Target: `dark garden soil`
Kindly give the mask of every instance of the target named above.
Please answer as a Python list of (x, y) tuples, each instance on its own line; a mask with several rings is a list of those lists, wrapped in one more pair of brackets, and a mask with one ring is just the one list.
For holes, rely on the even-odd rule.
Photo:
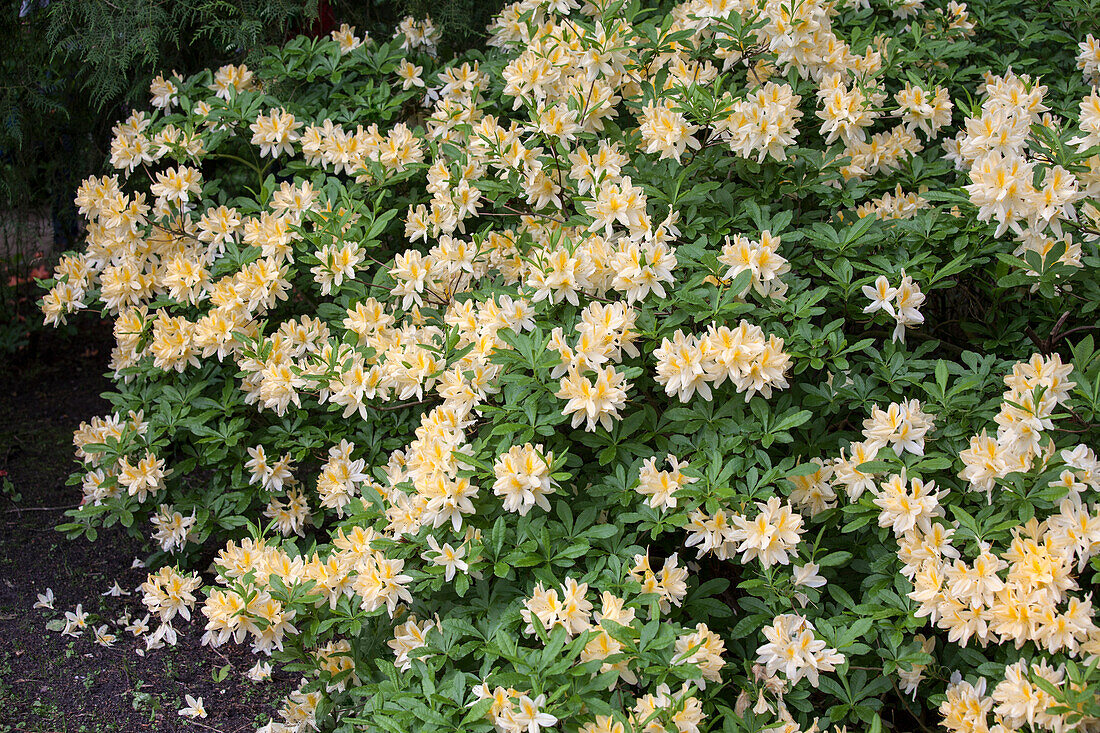
[[(79, 338), (65, 339), (49, 332), (36, 334), (29, 347), (13, 357), (0, 358), (0, 473), (0, 546), (0, 733), (106, 732), (251, 731), (272, 717), (273, 705), (289, 688), (291, 680), (280, 678), (256, 685), (242, 676), (257, 659), (245, 648), (227, 646), (217, 650), (199, 645), (203, 616), (197, 612), (191, 624), (180, 626), (179, 645), (136, 654), (145, 644), (112, 623), (128, 609), (136, 619), (144, 616), (139, 592), (123, 598), (100, 595), (115, 583), (132, 592), (144, 579), (144, 570), (130, 568), (135, 557), (145, 558), (141, 543), (116, 528), (101, 531), (97, 542), (70, 541), (52, 528), (63, 520), (63, 510), (79, 502), (80, 488), (65, 483), (74, 467), (72, 433), (80, 422), (108, 412), (109, 404), (98, 395), (111, 387), (104, 375), (110, 351), (110, 327), (84, 319)], [(119, 639), (111, 649), (95, 645), (90, 627), (76, 640), (46, 629), (46, 624), (81, 603), (95, 625), (109, 623)], [(202, 697), (210, 717), (194, 723), (178, 715), (186, 694)], [(38, 595), (50, 587), (55, 595), (55, 611), (32, 609)], [(230, 665), (221, 683), (213, 675)]]

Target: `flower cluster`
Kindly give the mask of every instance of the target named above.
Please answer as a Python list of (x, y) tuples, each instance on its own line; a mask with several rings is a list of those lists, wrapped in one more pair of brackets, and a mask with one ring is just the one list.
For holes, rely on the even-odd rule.
[(783, 389), (789, 386), (786, 376), (790, 363), (790, 356), (783, 351), (784, 339), (774, 336), (766, 337), (760, 328), (742, 320), (736, 328), (711, 324), (705, 336), (686, 335), (679, 328), (671, 339), (665, 338), (653, 353), (657, 361), (656, 380), (668, 395), (676, 395), (681, 402), (688, 402), (697, 391), (706, 400), (712, 399), (711, 385), (719, 386), (728, 379), (748, 402), (756, 392), (770, 398), (774, 389)]
[(780, 277), (790, 271), (789, 262), (777, 253), (782, 239), (766, 230), (761, 233), (759, 242), (740, 235), (735, 235), (732, 243), (727, 237), (718, 261), (729, 268), (722, 277), (725, 280), (734, 280), (743, 272), (751, 273), (749, 282), (741, 292), (740, 297), (745, 297), (751, 288), (763, 297), (781, 298), (788, 288)]
[(753, 520), (741, 514), (721, 509), (711, 515), (700, 509), (691, 514), (687, 528), (689, 534), (685, 546), (699, 546), (699, 554), (713, 553), (720, 559), (733, 559), (739, 552), (742, 564), (757, 558), (763, 567), (769, 567), (776, 564), (787, 565), (795, 554), (804, 528), (803, 518), (777, 497), (773, 497), (766, 502), (757, 502), (758, 512)]
[[(1094, 155), (1083, 168), (1074, 173), (1059, 165), (1037, 167), (1036, 154), (1028, 140), (1033, 124), (1055, 131), (1067, 123), (1054, 117), (1045, 103), (1048, 88), (1026, 75), (1008, 73), (1002, 76), (991, 75), (978, 91), (984, 97), (980, 116), (967, 119), (963, 130), (945, 144), (949, 157), (959, 168), (967, 171), (972, 182), (965, 188), (973, 204), (978, 207), (978, 220), (995, 222), (997, 238), (1011, 231), (1017, 241), (1016, 256), (1035, 251), (1043, 260), (1053, 250), (1057, 250), (1057, 262), (1070, 267), (1081, 267), (1081, 243), (1065, 230), (1063, 222), (1077, 220), (1077, 204), (1100, 191), (1100, 160)], [(1080, 129), (1084, 133), (1071, 141), (1082, 153), (1100, 140), (1095, 134), (1100, 118), (1097, 94), (1093, 94), (1080, 102)], [(1032, 267), (1030, 274), (1038, 274)]]
[(763, 633), (768, 642), (757, 650), (757, 663), (765, 666), (766, 673), (770, 675), (780, 671), (792, 686), (801, 679), (806, 677), (814, 687), (818, 687), (820, 673), (834, 671), (837, 665), (843, 664), (846, 658), (835, 649), (828, 648), (826, 642), (814, 635), (815, 627), (807, 618), (794, 614), (782, 614), (775, 617), (772, 624), (764, 628)]
[(645, 460), (639, 473), (639, 480), (636, 491), (640, 494), (647, 497), (647, 502), (650, 507), (661, 510), (676, 509), (678, 501), (675, 493), (687, 485), (697, 482), (699, 478), (683, 474), (682, 469), (687, 467), (686, 462), (680, 462), (675, 456), (668, 454), (667, 460), (672, 470), (657, 470), (655, 457)]
[(491, 700), (486, 717), (492, 720), (494, 727), (502, 733), (538, 733), (543, 728), (553, 728), (559, 719), (541, 709), (546, 705), (545, 695), (539, 695), (533, 699), (528, 695), (511, 688), (498, 687), (491, 691), (488, 685), (484, 683), (472, 688), (477, 700)]
[[(968, 448), (958, 455), (965, 466), (959, 477), (969, 482), (969, 490), (984, 491), (991, 500), (996, 481), (1013, 472), (1028, 472), (1037, 458), (1044, 462), (1049, 461), (1049, 450), (1042, 444), (1043, 432), (1053, 428), (1052, 417), (1057, 406), (1066, 401), (1075, 384), (1068, 378), (1073, 370), (1072, 365), (1063, 364), (1058, 354), (1047, 358), (1035, 353), (1030, 360), (1014, 365), (1011, 374), (1003, 378), (1007, 388), (995, 420), (997, 424), (996, 437), (987, 436), (986, 430), (970, 438)], [(1079, 445), (1075, 449), (1062, 451), (1061, 457), (1067, 467), (1058, 482), (1077, 495), (1086, 487), (1098, 489), (1095, 454), (1086, 445)]]
[(905, 329), (924, 323), (924, 317), (918, 310), (925, 300), (925, 296), (912, 278), (904, 274), (897, 288), (891, 286), (886, 276), (879, 276), (873, 285), (863, 286), (863, 293), (872, 302), (862, 310), (866, 313), (873, 313), (882, 310), (895, 318), (896, 324), (891, 340), (905, 342)]
[(526, 515), (536, 503), (542, 510), (550, 511), (550, 505), (546, 495), (554, 493), (555, 487), (550, 475), (550, 467), (553, 462), (553, 453), (544, 453), (541, 445), (526, 444), (522, 446), (513, 446), (507, 453), (502, 454), (494, 466), (495, 481), (493, 491), (495, 495), (503, 497), (504, 510)]

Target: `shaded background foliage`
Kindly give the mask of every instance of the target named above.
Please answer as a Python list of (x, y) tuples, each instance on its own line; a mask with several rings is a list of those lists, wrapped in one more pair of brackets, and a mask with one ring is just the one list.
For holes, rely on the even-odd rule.
[(377, 38), (389, 37), (402, 17), (430, 15), (443, 33), (441, 55), (448, 56), (477, 44), (485, 35), (485, 26), (504, 3), (500, 0), (8, 0), (0, 6), (0, 221), (4, 225), (0, 245), (0, 353), (25, 346), (27, 332), (37, 327), (33, 275), (51, 264), (49, 243), (30, 230), (28, 219), (45, 225), (57, 251), (75, 246), (80, 235), (80, 221), (71, 198), (83, 178), (109, 172), (109, 147), (112, 125), (147, 103), (149, 83), (156, 74), (176, 71), (183, 75), (228, 63), (254, 63), (265, 48), (300, 34), (325, 35), (345, 22)]
[(56, 196), (67, 202), (81, 179), (105, 168), (110, 128), (134, 104), (146, 101), (150, 79), (160, 71), (177, 71), (183, 75), (227, 63), (254, 63), (266, 45), (279, 43), (297, 34), (322, 35), (346, 22), (375, 37), (388, 36), (403, 15), (431, 15), (443, 33), (442, 54), (448, 55), (472, 45), (485, 35), (485, 26), (504, 3), (499, 0), (367, 0), (167, 0), (9, 0), (0, 24), (4, 84), (0, 85), (0, 166), (0, 199), (5, 205), (42, 204)]

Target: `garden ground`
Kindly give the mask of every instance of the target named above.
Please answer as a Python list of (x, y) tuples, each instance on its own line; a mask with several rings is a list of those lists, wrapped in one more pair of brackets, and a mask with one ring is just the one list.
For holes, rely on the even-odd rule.
[[(111, 628), (119, 637), (112, 649), (95, 645), (90, 627), (76, 640), (46, 629), (46, 624), (81, 603), (96, 625), (112, 622), (128, 610), (137, 618), (144, 616), (138, 592), (123, 598), (100, 595), (115, 583), (132, 592), (144, 579), (144, 570), (130, 567), (135, 557), (145, 557), (140, 543), (116, 528), (102, 531), (97, 542), (68, 541), (53, 528), (63, 519), (63, 510), (79, 501), (80, 488), (65, 485), (73, 466), (72, 432), (79, 422), (108, 412), (109, 403), (99, 395), (111, 387), (104, 374), (110, 350), (110, 329), (105, 325), (83, 331), (79, 340), (66, 340), (54, 333), (33, 333), (29, 348), (0, 362), (0, 625), (0, 733), (53, 733), (212, 730), (224, 733), (249, 732), (272, 716), (271, 700), (279, 700), (292, 680), (281, 678), (257, 685), (242, 677), (256, 659), (245, 649), (227, 646), (220, 650), (200, 646), (201, 621), (181, 627), (179, 646), (137, 653), (145, 645), (120, 628)], [(177, 715), (186, 694), (202, 697), (210, 717), (193, 723)], [(53, 589), (56, 611), (31, 609), (39, 593)], [(225, 670), (221, 683), (214, 680), (218, 670)]]

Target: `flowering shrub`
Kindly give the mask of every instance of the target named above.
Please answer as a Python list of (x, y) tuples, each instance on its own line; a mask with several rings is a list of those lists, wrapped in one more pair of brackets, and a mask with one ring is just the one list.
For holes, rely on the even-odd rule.
[[(666, 6), (526, 1), (507, 7), (490, 28), (489, 49), (441, 64), (431, 21), (406, 20), (393, 39), (365, 39), (346, 28), (326, 42), (298, 39), (268, 54), (262, 66), (154, 81), (153, 108), (118, 125), (110, 159), (118, 174), (86, 181), (76, 199), (88, 218), (88, 249), (63, 259), (42, 305), (49, 323), (88, 307), (115, 317), (115, 411), (76, 432), (84, 501), (61, 529), (76, 537), (117, 522), (150, 535), (159, 548), (143, 601), (160, 624), (149, 643), (171, 642), (174, 616), (202, 615), (206, 644), (246, 643), (304, 677), (268, 730), (805, 731), (839, 727), (970, 730), (1067, 729), (1098, 714), (1093, 675), (1100, 637), (1087, 587), (1100, 541), (1098, 437), (1100, 364), (1093, 338), (1100, 292), (1100, 98), (1095, 87), (1100, 45), (1058, 29), (1041, 59), (1003, 55), (1017, 19), (1003, 6), (976, 15), (965, 4), (692, 1)], [(1058, 5), (1033, 21), (1058, 25)]]

